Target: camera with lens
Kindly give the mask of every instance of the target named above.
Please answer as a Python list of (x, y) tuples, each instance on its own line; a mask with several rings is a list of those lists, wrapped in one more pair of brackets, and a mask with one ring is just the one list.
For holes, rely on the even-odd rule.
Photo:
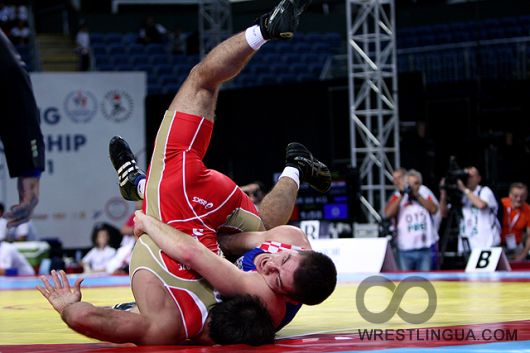
[(469, 173), (465, 170), (459, 167), (454, 156), (451, 156), (449, 162), (449, 167), (447, 173), (445, 177), (445, 182), (442, 188), (446, 190), (448, 202), (457, 207), (460, 205), (461, 199), (462, 194), (458, 187), (457, 181), (461, 180), (464, 185), (466, 184), (469, 177)]
[(414, 195), (411, 187), (410, 184), (406, 183), (405, 184), (403, 190), (403, 195), (408, 195), (409, 198), (414, 198)]

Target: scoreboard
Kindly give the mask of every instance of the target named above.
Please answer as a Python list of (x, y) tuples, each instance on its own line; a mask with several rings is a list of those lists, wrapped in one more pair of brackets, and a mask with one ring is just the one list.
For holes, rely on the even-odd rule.
[(321, 194), (311, 188), (306, 184), (301, 185), (291, 221), (317, 220), (336, 221), (349, 221), (353, 219), (351, 212), (351, 199), (355, 195), (349, 195), (349, 186), (345, 180), (332, 181), (331, 190), (324, 194)]

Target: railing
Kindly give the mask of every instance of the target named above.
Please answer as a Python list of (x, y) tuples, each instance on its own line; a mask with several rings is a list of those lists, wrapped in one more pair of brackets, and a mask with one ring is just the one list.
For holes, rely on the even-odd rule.
[(65, 35), (70, 35), (70, 19), (69, 15), (68, 10), (64, 4), (52, 6), (40, 10), (35, 13), (35, 17), (38, 18), (41, 25), (39, 29), (47, 33), (61, 33)]
[[(504, 79), (521, 80), (530, 78), (530, 37), (517, 37), (502, 39), (486, 40), (400, 49), (397, 50), (399, 72), (423, 72), (425, 80), (428, 83), (474, 80), (478, 77), (489, 79)], [(347, 55), (334, 55), (326, 64), (321, 75), (322, 79), (327, 79), (347, 76)]]

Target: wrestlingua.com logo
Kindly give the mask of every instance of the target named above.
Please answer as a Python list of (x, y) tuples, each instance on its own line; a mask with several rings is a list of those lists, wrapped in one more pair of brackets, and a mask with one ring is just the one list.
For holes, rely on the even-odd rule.
[[(427, 322), (434, 314), (437, 306), (437, 297), (435, 289), (431, 282), (424, 278), (419, 276), (410, 276), (400, 281), (398, 285), (384, 276), (375, 275), (367, 278), (359, 284), (356, 295), (356, 303), (359, 314), (367, 321), (371, 323), (378, 324), (384, 323), (390, 321), (396, 314), (403, 320), (412, 324), (419, 324)], [(424, 311), (419, 313), (411, 313), (400, 307), (400, 305), (406, 292), (413, 288), (421, 288), (427, 293), (428, 299), (428, 304)], [(393, 294), (389, 304), (383, 311), (379, 312), (370, 311), (366, 305), (365, 299), (367, 291), (374, 287), (383, 287), (389, 289)]]
[[(383, 276), (375, 275), (367, 278), (360, 283), (356, 295), (356, 301), (358, 312), (366, 321), (376, 324), (386, 323), (396, 315), (406, 322), (412, 324), (421, 324), (430, 320), (436, 311), (437, 305), (437, 293), (431, 282), (421, 276), (408, 276), (397, 284)], [(517, 341), (517, 330), (500, 328), (496, 329), (485, 328), (481, 330), (463, 327), (434, 327), (430, 328), (379, 329), (359, 329), (357, 333), (361, 341), (414, 341), (418, 342), (443, 341), (489, 342), (494, 341)], [(401, 303), (406, 293), (413, 288), (422, 289), (427, 294), (428, 304), (424, 311), (417, 313), (408, 312), (401, 307)], [(365, 302), (368, 290), (374, 287), (384, 287), (392, 292), (392, 296), (387, 306), (384, 310), (376, 312), (369, 310)]]

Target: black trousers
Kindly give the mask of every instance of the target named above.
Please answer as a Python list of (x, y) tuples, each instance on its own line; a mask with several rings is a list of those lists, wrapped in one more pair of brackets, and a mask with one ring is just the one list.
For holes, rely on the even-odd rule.
[(0, 137), (2, 141), (9, 171), (11, 177), (31, 175), (38, 171), (44, 171), (45, 152), (42, 133), (40, 127), (40, 118), (29, 76), (20, 57), (11, 43), (0, 29)]

